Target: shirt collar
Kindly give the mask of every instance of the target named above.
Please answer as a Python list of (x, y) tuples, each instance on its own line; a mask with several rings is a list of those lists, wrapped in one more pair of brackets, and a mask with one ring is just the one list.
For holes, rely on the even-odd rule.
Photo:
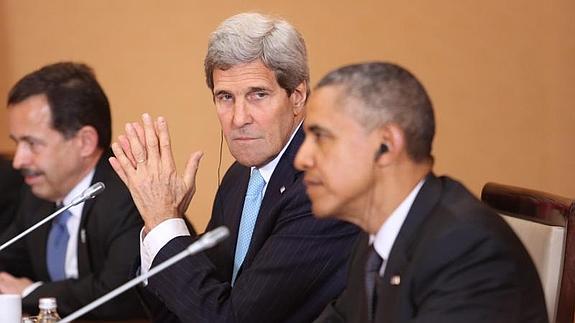
[(394, 210), (375, 235), (370, 235), (370, 244), (373, 243), (375, 251), (386, 261), (389, 257), (391, 249), (414, 201), (425, 180), (426, 179), (422, 179), (396, 209)]

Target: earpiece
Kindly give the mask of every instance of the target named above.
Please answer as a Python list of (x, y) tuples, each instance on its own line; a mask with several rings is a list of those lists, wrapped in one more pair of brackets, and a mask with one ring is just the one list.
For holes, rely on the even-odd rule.
[(389, 149), (387, 145), (385, 144), (381, 144), (379, 149), (376, 153), (375, 156), (375, 160), (376, 160), (382, 155), (388, 152)]

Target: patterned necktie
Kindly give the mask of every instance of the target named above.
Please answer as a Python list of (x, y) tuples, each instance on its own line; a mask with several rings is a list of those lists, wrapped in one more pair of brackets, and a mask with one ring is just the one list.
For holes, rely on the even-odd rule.
[(57, 281), (66, 279), (65, 267), (66, 253), (68, 245), (68, 241), (70, 236), (67, 227), (67, 223), (72, 214), (68, 209), (57, 216), (54, 220), (48, 236), (47, 249), (47, 267), (52, 281)]
[(367, 311), (368, 322), (373, 322), (375, 313), (376, 296), (375, 293), (377, 279), (379, 278), (379, 272), (383, 262), (383, 260), (375, 250), (372, 244), (369, 249), (367, 261), (366, 263), (365, 282), (367, 301), (367, 305), (368, 313)]
[(254, 169), (251, 174), (244, 203), (239, 229), (235, 252), (233, 273), (232, 280), (232, 285), (234, 284), (239, 270), (247, 253), (251, 240), (252, 235), (259, 211), (263, 196), (262, 197), (262, 192), (265, 185), (265, 181), (258, 170)]

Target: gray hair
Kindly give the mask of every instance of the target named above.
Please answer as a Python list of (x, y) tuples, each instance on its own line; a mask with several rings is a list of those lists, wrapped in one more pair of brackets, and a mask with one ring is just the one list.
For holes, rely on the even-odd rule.
[(435, 132), (435, 122), (432, 104), (422, 84), (408, 71), (400, 66), (394, 64), (381, 62), (373, 62), (345, 66), (331, 72), (321, 79), (315, 89), (327, 86), (341, 86), (342, 90), (341, 95), (342, 102), (351, 97), (361, 104), (350, 104), (344, 105), (349, 108), (356, 118), (368, 131), (388, 123), (395, 123), (405, 132), (407, 151), (412, 159), (417, 162), (427, 160), (431, 158), (432, 143)]
[(242, 13), (226, 19), (211, 35), (204, 63), (206, 79), (206, 83), (212, 91), (214, 87), (213, 74), (214, 69), (226, 70), (234, 66), (260, 60), (268, 68), (274, 72), (278, 83), (290, 95), (298, 85), (305, 81), (308, 85), (307, 95), (309, 96), (309, 68), (307, 62), (306, 46), (302, 36), (293, 26), (283, 19), (275, 18), (256, 13)]

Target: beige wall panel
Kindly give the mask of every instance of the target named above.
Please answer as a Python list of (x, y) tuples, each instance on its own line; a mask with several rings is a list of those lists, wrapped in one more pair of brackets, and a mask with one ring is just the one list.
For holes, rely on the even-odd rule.
[[(0, 99), (3, 103), (9, 87), (24, 74), (47, 63), (63, 60), (83, 61), (93, 66), (112, 103), (115, 136), (121, 133), (125, 122), (135, 120), (144, 112), (167, 117), (172, 132), (176, 159), (181, 170), (191, 151), (202, 150), (206, 153), (198, 175), (198, 191), (188, 214), (201, 231), (207, 222), (216, 188), (220, 132), (209, 92), (204, 83), (202, 62), (209, 33), (225, 18), (241, 11), (254, 10), (280, 15), (294, 23), (304, 35), (308, 45), (313, 84), (329, 70), (346, 63), (371, 60), (390, 60), (408, 67), (420, 78), (427, 88), (435, 105), (438, 128), (434, 149), (437, 173), (446, 173), (463, 180), (477, 195), (485, 182), (494, 181), (540, 189), (568, 196), (575, 197), (575, 153), (573, 149), (575, 115), (572, 96), (575, 83), (575, 2), (571, 0), (533, 1), (518, 0), (454, 1), (292, 1), (278, 2), (264, 1), (240, 2), (236, 1), (60, 0), (48, 1), (0, 0)], [(0, 110), (0, 150), (13, 150), (6, 128), (6, 110)], [(224, 144), (224, 170), (232, 161)]]

